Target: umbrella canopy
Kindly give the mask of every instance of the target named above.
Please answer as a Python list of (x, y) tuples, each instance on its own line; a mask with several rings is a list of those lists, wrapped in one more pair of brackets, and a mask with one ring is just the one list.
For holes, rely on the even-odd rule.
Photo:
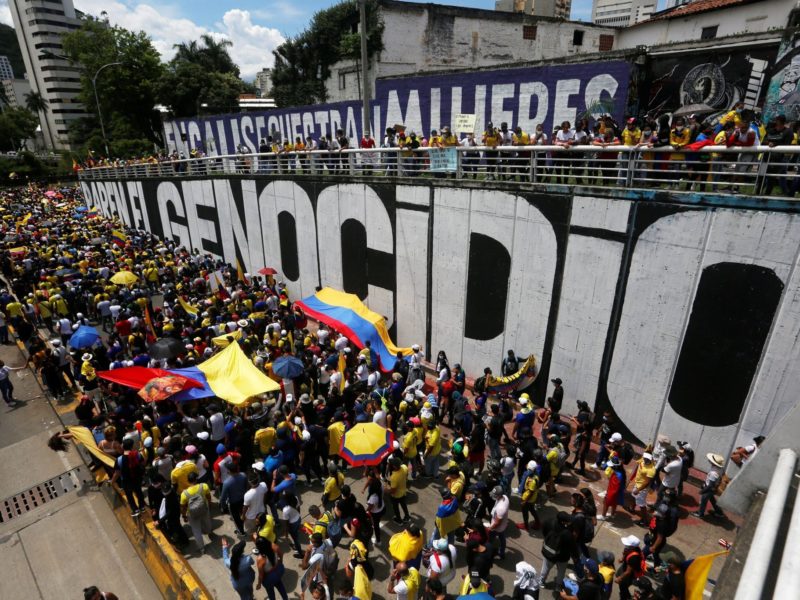
[(150, 380), (139, 390), (138, 395), (143, 398), (146, 402), (151, 402), (164, 400), (182, 391), (187, 388), (201, 388), (202, 386), (199, 382), (180, 375), (171, 374), (166, 376), (156, 377)]
[(267, 275), (273, 275), (277, 274), (277, 272), (274, 268), (270, 267), (265, 267), (259, 270), (258, 269), (258, 273), (266, 276)]
[(339, 454), (352, 466), (370, 466), (377, 465), (392, 451), (394, 439), (393, 432), (375, 423), (359, 423), (344, 433), (341, 441)]
[(57, 270), (53, 273), (57, 276), (62, 277), (66, 277), (78, 274), (79, 273), (77, 270), (70, 268), (65, 268)]
[(693, 114), (707, 114), (715, 111), (716, 110), (704, 103), (697, 103), (695, 104), (690, 104), (682, 106), (673, 112), (673, 117), (686, 116)]
[(49, 190), (43, 193), (48, 198), (52, 198), (56, 197), (57, 193), (56, 192), (52, 190)]
[(478, 592), (480, 593), (462, 595), (457, 597), (457, 600), (496, 600), (493, 596), (486, 592)]
[(75, 330), (69, 340), (69, 345), (72, 347), (77, 349), (88, 348), (96, 344), (101, 340), (101, 336), (94, 327), (82, 325)]
[(295, 357), (291, 356), (282, 356), (273, 362), (272, 367), (273, 372), (278, 376), (285, 379), (293, 379), (299, 376), (303, 373), (305, 367), (301, 361)]
[(123, 270), (113, 275), (110, 279), (111, 282), (116, 284), (123, 285), (132, 285), (138, 281), (138, 277), (132, 272)]
[(99, 237), (94, 237), (96, 238), (92, 238), (89, 243), (92, 245), (102, 245), (103, 243), (103, 239)]
[(183, 342), (177, 338), (167, 337), (158, 340), (149, 347), (148, 352), (151, 357), (157, 359), (167, 359), (176, 357), (185, 352), (185, 346)]

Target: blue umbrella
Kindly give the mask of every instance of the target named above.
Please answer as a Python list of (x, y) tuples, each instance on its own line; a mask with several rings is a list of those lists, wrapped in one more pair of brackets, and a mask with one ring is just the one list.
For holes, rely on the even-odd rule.
[(486, 592), (478, 592), (480, 593), (462, 595), (457, 597), (457, 600), (495, 600), (495, 598)]
[(272, 363), (272, 370), (276, 375), (285, 379), (294, 379), (303, 373), (304, 367), (302, 361), (292, 356), (287, 355), (279, 358)]
[(101, 336), (94, 327), (83, 325), (85, 326), (79, 326), (73, 333), (69, 340), (69, 345), (72, 347), (77, 349), (88, 348), (96, 344), (101, 340)]

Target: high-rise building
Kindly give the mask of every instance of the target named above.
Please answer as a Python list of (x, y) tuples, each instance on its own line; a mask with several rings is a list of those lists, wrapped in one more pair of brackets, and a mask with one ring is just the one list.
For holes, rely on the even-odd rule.
[(271, 90), (271, 69), (267, 68), (264, 68), (256, 74), (255, 80), (254, 84), (257, 90), (257, 94), (259, 98), (268, 98)]
[(31, 92), (31, 87), (27, 79), (4, 79), (2, 82), (3, 87), (9, 106), (16, 107), (25, 107), (25, 96)]
[(47, 103), (47, 108), (41, 114), (43, 140), (46, 147), (52, 149), (69, 149), (68, 126), (70, 121), (86, 116), (85, 109), (77, 98), (81, 89), (79, 68), (60, 56), (63, 52), (61, 36), (80, 27), (80, 13), (74, 9), (73, 0), (9, 0), (9, 6), (26, 70), (32, 91), (39, 93)]
[(14, 79), (14, 75), (12, 66), (10, 61), (6, 55), (0, 55), (0, 80), (10, 80)]
[(571, 8), (571, 0), (496, 0), (495, 5), (495, 10), (505, 12), (511, 12), (522, 13), (534, 16), (553, 17), (565, 19), (569, 19)]
[(592, 13), (592, 22), (598, 25), (617, 27), (626, 27), (648, 19), (656, 10), (657, 0), (593, 0)]

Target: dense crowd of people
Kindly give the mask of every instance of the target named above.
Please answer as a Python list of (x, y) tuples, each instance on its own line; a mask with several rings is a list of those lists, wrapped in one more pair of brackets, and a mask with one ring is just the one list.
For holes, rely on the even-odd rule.
[[(756, 164), (766, 156), (753, 152), (699, 152), (708, 145), (747, 149), (798, 145), (798, 126), (779, 116), (764, 125), (756, 113), (739, 102), (727, 114), (703, 120), (704, 115), (627, 117), (621, 126), (609, 115), (556, 124), (548, 133), (540, 123), (530, 132), (504, 122), (497, 127), (490, 121), (481, 135), (470, 133), (457, 136), (448, 125), (424, 135), (398, 125), (387, 128), (380, 140), (367, 133), (356, 144), (340, 129), (332, 135), (286, 137), (276, 130), (252, 147), (242, 143), (231, 153), (237, 156), (229, 166), (207, 154), (202, 146), (192, 148), (187, 154), (180, 150), (129, 159), (89, 158), (77, 168), (145, 166), (151, 176), (187, 172), (200, 173), (229, 168), (239, 173), (283, 173), (312, 174), (346, 172), (408, 176), (419, 176), (429, 171), (432, 165), (427, 149), (457, 147), (462, 149), (461, 169), (464, 177), (584, 185), (628, 185), (629, 174), (639, 186), (671, 188), (692, 191), (728, 191), (735, 194), (745, 189), (761, 195), (770, 195), (777, 189), (781, 196), (794, 196), (800, 187), (796, 171), (796, 154), (770, 154), (764, 177), (756, 177)], [(618, 146), (637, 150), (635, 166), (629, 164), (629, 154), (620, 153)], [(533, 146), (551, 147), (532, 164)], [(368, 152), (348, 156), (343, 151), (357, 147)], [(440, 177), (455, 167), (455, 161), (435, 174)], [(562, 147), (569, 153), (553, 152), (552, 147)], [(202, 158), (209, 160), (196, 162), (185, 160)], [(396, 151), (378, 153), (377, 148)], [(518, 146), (526, 150), (512, 150)]]
[[(94, 434), (99, 448), (114, 460), (114, 467), (98, 465), (123, 492), (134, 517), (153, 519), (171, 543), (188, 552), (204, 552), (212, 535), (212, 510), (227, 514), (238, 539), (221, 538), (223, 558), (235, 591), (245, 600), (261, 588), (286, 600), (284, 552), (291, 552), (301, 565), (300, 591), (322, 600), (338, 594), (370, 600), (377, 554), (384, 554), (392, 564), (386, 592), (399, 600), (438, 599), (493, 590), (493, 572), (516, 568), (515, 598), (538, 598), (541, 589), (552, 588), (558, 597), (597, 600), (611, 597), (683, 599), (685, 558), (664, 549), (680, 525), (678, 504), (695, 460), (691, 444), (662, 436), (639, 453), (620, 434), (612, 411), (597, 415), (581, 400), (573, 408), (560, 378), (544, 407), (535, 405), (528, 393), (494, 394), (487, 387), (490, 366), (474, 381), (442, 351), (427, 358), (419, 344), (392, 365), (381, 365), (370, 345), (359, 347), (329, 326), (310, 322), (279, 278), (252, 276), (219, 260), (104, 219), (85, 209), (78, 189), (48, 190), (33, 186), (4, 192), (2, 271), (9, 288), (0, 291), (0, 336), (7, 342), (10, 324), (53, 399), (79, 397), (74, 417)], [(202, 364), (221, 350), (220, 338), (238, 345), (254, 365), (282, 386), (280, 392), (264, 394), (236, 407), (215, 397), (208, 400), (144, 402), (135, 390), (112, 383), (97, 373), (137, 366), (171, 369)], [(394, 432), (396, 442), (379, 465), (353, 469), (339, 456), (342, 435), (359, 423), (376, 423)], [(595, 548), (593, 542), (599, 522), (617, 519), (622, 510), (638, 517), (643, 534), (625, 536), (619, 548)], [(710, 453), (696, 517), (723, 519), (715, 499), (726, 459)], [(542, 565), (507, 564), (507, 536), (513, 526), (541, 540)], [(302, 360), (303, 370), (289, 382), (273, 373), (274, 361), (287, 354)], [(407, 505), (410, 491), (432, 486), (439, 498), (438, 506)], [(104, 332), (89, 348), (72, 343), (80, 327), (94, 324)], [(149, 355), (154, 341), (179, 339), (175, 353), (163, 359)], [(498, 371), (503, 375), (515, 374), (524, 361), (509, 350)], [(8, 368), (0, 364), (0, 387), (7, 402), (14, 402)], [(735, 460), (739, 465), (755, 453), (762, 437), (750, 447), (736, 449)], [(122, 269), (136, 276), (128, 285), (114, 284), (111, 277)], [(608, 482), (602, 498), (587, 486), (600, 476)], [(569, 496), (569, 510), (552, 505), (557, 495)], [(348, 548), (348, 561), (340, 566), (336, 547)], [(52, 439), (53, 448), (62, 449), (69, 433)], [(421, 526), (426, 517), (435, 524), (430, 531)], [(394, 535), (385, 537), (388, 515)]]

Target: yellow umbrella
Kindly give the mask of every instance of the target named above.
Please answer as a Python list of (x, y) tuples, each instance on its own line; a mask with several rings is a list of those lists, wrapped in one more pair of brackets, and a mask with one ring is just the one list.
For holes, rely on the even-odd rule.
[(393, 450), (394, 434), (389, 430), (375, 423), (360, 423), (345, 432), (341, 440), (339, 453), (351, 466), (378, 465)]
[(132, 272), (123, 270), (113, 275), (110, 279), (110, 281), (116, 284), (123, 285), (132, 285), (138, 281), (138, 277), (134, 274)]

